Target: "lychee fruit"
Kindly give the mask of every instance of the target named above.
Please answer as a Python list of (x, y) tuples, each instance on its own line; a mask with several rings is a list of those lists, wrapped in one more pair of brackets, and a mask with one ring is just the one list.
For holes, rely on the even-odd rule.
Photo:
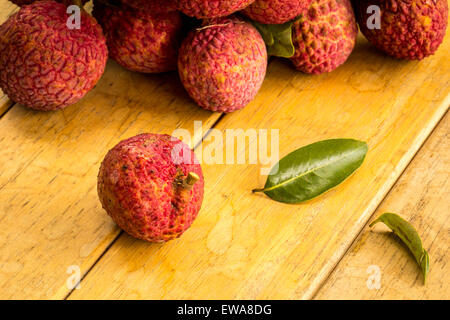
[(354, 3), (357, 20), (362, 32), (368, 40), (380, 50), (391, 56), (399, 59), (416, 60), (420, 60), (435, 53), (442, 42), (445, 35), (448, 21), (448, 0), (360, 0)]
[(214, 18), (227, 16), (233, 13), (243, 9), (255, 1), (256, 0), (212, 0), (214, 1), (206, 0), (177, 0), (178, 9), (188, 16), (195, 17), (199, 19), (210, 18)]
[(181, 80), (189, 95), (202, 107), (208, 110), (226, 113), (241, 109), (254, 99), (264, 80), (267, 67), (267, 53), (264, 41), (259, 33), (251, 24), (233, 17), (209, 20), (206, 25), (190, 32), (184, 41), (179, 52), (178, 67)]
[(312, 1), (307, 11), (303, 12), (293, 24), (293, 42), (295, 49), (295, 54), (291, 59), (297, 69), (303, 72), (313, 74), (319, 74), (333, 71), (347, 60), (355, 46), (358, 31), (353, 10), (351, 5), (350, 0), (312, 0)]
[(179, 140), (168, 135), (150, 134), (142, 134), (121, 142), (109, 151), (101, 165), (98, 177), (98, 195), (103, 207), (119, 227), (135, 238), (152, 242), (165, 242), (179, 237), (189, 228), (197, 216), (202, 204), (204, 189), (204, 180), (201, 167), (196, 159), (193, 151), (185, 144)]
[(92, 89), (103, 74), (108, 56), (105, 38), (100, 27), (93, 17), (82, 11), (80, 29), (69, 29), (66, 23), (70, 19), (65, 5), (52, 1), (40, 1), (23, 7), (0, 27), (0, 88), (14, 101), (34, 109), (46, 111), (60, 109), (78, 101), (88, 92)]
[(157, 13), (173, 11), (177, 9), (177, 5), (176, 0), (121, 0), (121, 3), (128, 6), (138, 10), (145, 11), (149, 13)]
[(282, 24), (292, 20), (299, 15), (309, 7), (311, 0), (256, 0), (255, 2), (243, 10), (244, 15), (255, 21), (265, 24)]
[(176, 70), (177, 64), (178, 51), (182, 40), (183, 32), (183, 24), (181, 15), (178, 11), (174, 11), (153, 13), (149, 11), (137, 10), (127, 6), (117, 7), (105, 5), (96, 0), (94, 7), (94, 14), (103, 28), (107, 41), (110, 57), (116, 61), (125, 68), (135, 72), (150, 73), (158, 73)]

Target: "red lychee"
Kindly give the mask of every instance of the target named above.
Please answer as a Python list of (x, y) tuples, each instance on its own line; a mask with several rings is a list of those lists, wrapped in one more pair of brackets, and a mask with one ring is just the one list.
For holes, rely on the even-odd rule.
[(109, 151), (101, 165), (98, 177), (98, 194), (103, 207), (119, 227), (135, 238), (153, 242), (165, 242), (179, 237), (189, 228), (200, 210), (203, 198), (204, 188), (204, 180), (201, 166), (197, 161), (193, 152), (187, 145), (175, 138), (167, 135), (151, 134), (143, 134), (123, 141)]
[(137, 10), (129, 7), (123, 6), (119, 8), (102, 4), (101, 2), (95, 2), (94, 11), (94, 15), (98, 20), (103, 28), (107, 41), (110, 57), (115, 60), (124, 67), (135, 72), (152, 73), (158, 73), (176, 70), (177, 66), (177, 62), (178, 50), (181, 43), (183, 32), (183, 25), (181, 14), (177, 11), (153, 13), (149, 11)]
[(357, 35), (358, 31), (353, 10), (351, 6), (350, 0), (312, 0), (311, 4), (307, 11), (303, 12), (293, 24), (293, 41), (295, 49), (295, 54), (291, 59), (297, 69), (305, 73), (318, 74), (326, 72), (331, 72), (346, 61), (355, 47)]
[(233, 13), (243, 9), (256, 0), (212, 0), (214, 1), (206, 0), (176, 0), (178, 5), (178, 9), (187, 15), (193, 17), (200, 19), (209, 18), (214, 18), (227, 16)]
[[(435, 53), (442, 42), (445, 35), (448, 21), (448, 0), (359, 0), (354, 2), (356, 15), (360, 28), (365, 37), (380, 50), (393, 57), (401, 59), (414, 60), (420, 60)], [(376, 15), (379, 15), (380, 26), (376, 26), (377, 19)]]
[(251, 24), (235, 18), (222, 18), (209, 21), (204, 27), (191, 31), (181, 46), (178, 63), (180, 77), (184, 86), (191, 97), (202, 107), (208, 110), (228, 113), (243, 108), (254, 99), (264, 80), (267, 66), (267, 53), (265, 44), (260, 34)]
[(107, 59), (107, 53), (106, 40), (98, 23), (87, 13), (81, 11), (81, 20), (80, 29), (69, 29), (67, 23), (69, 16), (65, 5), (52, 1), (40, 1), (23, 7), (0, 27), (0, 86), (7, 95), (14, 101), (34, 109), (47, 111), (60, 109), (76, 102), (92, 89), (103, 74)]
[(282, 24), (291, 20), (298, 16), (309, 7), (311, 0), (257, 0), (242, 12), (251, 19), (264, 24)]

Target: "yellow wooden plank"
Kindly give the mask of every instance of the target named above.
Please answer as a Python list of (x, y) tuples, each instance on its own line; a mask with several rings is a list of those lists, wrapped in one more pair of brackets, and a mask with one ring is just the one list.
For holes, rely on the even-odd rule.
[(8, 17), (14, 12), (18, 10), (18, 7), (11, 2), (9, 1), (2, 0), (0, 3), (0, 23), (2, 23), (7, 20)]
[(448, 213), (450, 194), (450, 114), (447, 115), (411, 163), (393, 189), (374, 214), (373, 219), (385, 212), (396, 212), (414, 225), (421, 236), (424, 246), (429, 251), (431, 271), (424, 286), (420, 270), (412, 256), (396, 237), (380, 224), (371, 231), (367, 227), (317, 294), (316, 299), (450, 299), (450, 264), (448, 253), (450, 222)]
[[(10, 15), (18, 10), (18, 7), (8, 1), (0, 1), (0, 24), (7, 20), (7, 19)], [(8, 97), (0, 90), (0, 116), (4, 114), (12, 104), (12, 101), (8, 99)]]
[(70, 295), (70, 299), (101, 298), (176, 299), (181, 298), (212, 299), (216, 298), (277, 299), (311, 298), (349, 247), (352, 242), (447, 109), (450, 101), (450, 64), (448, 59), (449, 37), (435, 56), (421, 62), (407, 62), (395, 60), (378, 53), (364, 40), (360, 38), (356, 49), (348, 62), (333, 73), (319, 76), (309, 76), (294, 71), (290, 64), (278, 61), (272, 63), (261, 92), (253, 104), (239, 112), (227, 115), (217, 126), (223, 132), (228, 129), (280, 129), (280, 154), (284, 155), (301, 146), (326, 138), (349, 137), (368, 141), (370, 152), (360, 171), (338, 188), (311, 202), (301, 205), (288, 205), (274, 202), (263, 195), (254, 195), (249, 191), (264, 184), (266, 178), (260, 174), (261, 165), (203, 165), (206, 179), (206, 187), (204, 205), (197, 220), (182, 238), (166, 244), (149, 244), (135, 240), (125, 234), (117, 240), (81, 283), (81, 288)]
[[(96, 178), (100, 162), (108, 150), (120, 140), (144, 132), (170, 133), (178, 127), (192, 129), (195, 120), (202, 120), (204, 130), (209, 129), (221, 115), (202, 110), (192, 103), (179, 82), (176, 72), (163, 75), (143, 75), (127, 72), (110, 60), (105, 74), (96, 88), (79, 103), (57, 112), (35, 112), (16, 104), (0, 121), (0, 203), (0, 298), (64, 298), (69, 291), (65, 280), (70, 276), (66, 272), (70, 266), (78, 266), (82, 274), (86, 272), (120, 231), (103, 212), (96, 196)], [(200, 141), (201, 137), (197, 136), (195, 141)]]
[[(79, 266), (81, 273), (85, 273), (120, 231), (102, 213), (92, 218), (89, 213), (99, 211), (95, 188), (97, 165), (108, 149), (120, 139), (141, 132), (150, 131), (171, 133), (177, 127), (190, 127), (195, 119), (202, 120), (205, 131), (218, 119), (219, 115), (202, 111), (189, 100), (178, 81), (175, 73), (161, 76), (145, 76), (126, 72), (114, 63), (110, 62), (106, 73), (96, 89), (78, 104), (63, 111), (52, 113), (33, 112), (17, 105), (0, 122), (0, 166), (3, 170), (0, 174), (0, 292), (0, 298), (64, 298), (70, 290), (66, 287), (67, 269), (70, 265)], [(0, 5), (0, 23), (18, 8), (11, 3), (1, 0)], [(0, 115), (4, 113), (13, 103), (0, 92)], [(201, 137), (196, 135), (195, 141), (199, 141)]]

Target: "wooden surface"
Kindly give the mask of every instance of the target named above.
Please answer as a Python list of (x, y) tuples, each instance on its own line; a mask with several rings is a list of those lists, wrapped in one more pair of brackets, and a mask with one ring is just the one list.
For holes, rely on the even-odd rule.
[[(79, 103), (62, 111), (49, 113), (34, 112), (16, 104), (0, 121), (0, 211), (2, 215), (0, 219), (0, 297), (18, 297), (41, 298), (47, 297), (64, 298), (68, 290), (65, 284), (67, 267), (77, 265), (85, 272), (107, 248), (119, 231), (98, 205), (96, 189), (96, 178), (100, 162), (108, 150), (124, 138), (147, 131), (154, 132), (170, 133), (178, 127), (192, 128), (194, 119), (202, 120), (206, 131), (220, 116), (195, 107), (188, 99), (180, 85), (172, 80), (175, 74), (158, 77), (147, 77), (125, 72), (115, 63), (110, 62), (106, 73), (96, 89)], [(127, 95), (118, 94), (126, 90)]]
[(163, 245), (151, 245), (137, 241), (124, 234), (112, 246), (84, 279), (81, 290), (75, 290), (69, 298), (140, 298), (145, 299), (194, 298), (311, 298), (349, 246), (447, 108), (449, 101), (449, 68), (447, 60), (448, 41), (437, 56), (421, 63), (403, 63), (385, 57), (375, 52), (362, 40), (348, 63), (332, 74), (312, 77), (297, 73), (287, 64), (273, 61), (261, 93), (252, 105), (240, 112), (225, 116), (216, 127), (221, 130), (236, 128), (281, 128), (280, 150), (283, 155), (299, 147), (318, 140), (335, 137), (351, 137), (368, 141), (370, 152), (364, 165), (357, 174), (337, 189), (306, 205), (292, 206), (277, 203), (261, 195), (252, 195), (250, 190), (263, 184), (265, 178), (259, 174), (260, 166), (204, 166), (206, 181), (206, 195), (203, 208), (197, 221), (182, 239)]
[[(448, 108), (450, 100), (449, 37), (435, 56), (420, 62), (401, 62), (377, 53), (362, 37), (348, 62), (333, 73), (319, 76), (309, 76), (296, 72), (288, 62), (274, 59), (270, 63), (267, 78), (257, 99), (243, 110), (223, 117), (202, 110), (189, 100), (175, 74), (149, 76), (129, 73), (111, 61), (99, 85), (79, 103), (60, 112), (38, 113), (15, 104), (0, 120), (0, 238), (0, 298), (141, 298), (246, 298), (311, 298), (317, 292)], [(192, 130), (195, 119), (203, 121), (203, 134), (212, 126), (223, 132), (228, 129), (280, 129), (280, 156), (309, 143), (328, 138), (349, 137), (367, 141), (371, 150), (363, 167), (340, 187), (309, 203), (295, 206), (277, 203), (261, 195), (251, 195), (251, 190), (264, 184), (259, 165), (203, 165), (206, 181), (205, 200), (198, 219), (181, 239), (162, 245), (150, 244), (135, 240), (120, 231), (102, 210), (96, 195), (96, 177), (99, 164), (108, 149), (122, 139), (144, 131), (170, 133), (177, 127)], [(66, 284), (69, 266), (78, 266), (83, 277), (80, 290), (71, 291)], [(0, 9), (5, 8), (5, 0), (0, 0)], [(198, 133), (193, 142), (201, 141)]]
[[(16, 104), (0, 121), (0, 231), (0, 298), (64, 298), (68, 292), (66, 284), (67, 268), (72, 265), (78, 265), (83, 273), (88, 270), (118, 234), (119, 230), (104, 213), (98, 203), (96, 192), (96, 178), (100, 162), (110, 148), (123, 138), (144, 132), (158, 132), (171, 134), (178, 127), (192, 130), (195, 119), (203, 121), (204, 131), (212, 126), (220, 115), (205, 111), (197, 107), (191, 102), (178, 80), (176, 73), (157, 76), (146, 76), (125, 71), (114, 62), (109, 62), (106, 72), (96, 88), (79, 103), (62, 111), (45, 113), (29, 110)], [(200, 141), (201, 137), (196, 136), (195, 141)]]
[[(341, 261), (324, 286), (319, 291), (315, 298), (321, 299), (450, 299), (450, 262), (448, 257), (450, 222), (449, 210), (450, 188), (450, 114), (447, 115), (409, 166), (401, 178), (377, 210), (372, 220), (385, 212), (396, 212), (415, 226), (422, 239), (424, 247), (429, 251), (431, 270), (425, 286), (420, 271), (413, 257), (397, 238), (390, 233), (388, 228), (381, 225), (377, 226), (371, 230), (367, 225), (351, 249)], [(379, 289), (369, 284), (370, 290), (366, 284), (371, 271), (367, 272), (368, 268), (373, 265), (378, 266), (381, 276)]]

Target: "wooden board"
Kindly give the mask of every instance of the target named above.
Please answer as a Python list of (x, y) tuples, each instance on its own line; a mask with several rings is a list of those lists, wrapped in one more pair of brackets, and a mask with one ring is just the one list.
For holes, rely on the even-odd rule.
[[(295, 206), (277, 203), (261, 195), (252, 195), (250, 190), (263, 185), (265, 180), (258, 165), (204, 165), (206, 181), (206, 195), (202, 210), (196, 222), (181, 239), (165, 244), (150, 244), (135, 240), (124, 234), (114, 243), (83, 280), (79, 290), (74, 290), (69, 299), (101, 298), (140, 299), (236, 299), (284, 299), (311, 298), (349, 247), (374, 211), (447, 109), (450, 101), (449, 64), (448, 60), (449, 44), (448, 38), (436, 56), (421, 62), (402, 62), (387, 57), (377, 52), (363, 39), (359, 39), (357, 48), (347, 63), (333, 73), (314, 77), (295, 72), (288, 62), (273, 61), (262, 89), (255, 102), (243, 110), (224, 117), (216, 127), (223, 132), (228, 129), (280, 129), (280, 154), (284, 155), (301, 146), (326, 138), (349, 137), (369, 141), (370, 152), (362, 169), (338, 188), (309, 203)], [(246, 150), (234, 150), (238, 154)]]
[(6, 21), (9, 16), (18, 10), (18, 7), (11, 2), (2, 0), (0, 3), (0, 24), (1, 24), (5, 21)]
[[(367, 226), (349, 252), (342, 260), (316, 296), (317, 299), (448, 299), (450, 295), (450, 264), (448, 253), (450, 222), (448, 211), (450, 195), (450, 114), (447, 114), (435, 131), (409, 166), (404, 174), (377, 210), (372, 219), (386, 212), (396, 212), (413, 224), (421, 236), (424, 246), (430, 254), (431, 271), (424, 287), (420, 270), (413, 257), (397, 238), (384, 226), (380, 225), (371, 230)], [(380, 286), (369, 280), (369, 276), (376, 280), (376, 274), (368, 267), (377, 266), (380, 272)]]
[[(288, 62), (272, 61), (267, 79), (257, 99), (244, 110), (224, 117), (218, 122), (220, 115), (202, 111), (189, 100), (175, 74), (147, 76), (126, 72), (110, 61), (106, 74), (97, 87), (80, 103), (60, 112), (50, 113), (33, 112), (17, 105), (0, 119), (0, 281), (0, 298), (64, 298), (71, 292), (66, 283), (69, 266), (79, 267), (82, 275), (89, 274), (70, 298), (255, 298), (307, 298), (312, 296), (348, 248), (367, 220), (449, 105), (449, 86), (448, 39), (436, 56), (419, 63), (395, 61), (376, 52), (361, 38), (357, 49), (347, 64), (331, 74), (314, 77), (295, 72)], [(259, 165), (203, 166), (207, 181), (205, 202), (199, 218), (182, 239), (163, 245), (153, 245), (136, 241), (124, 234), (114, 243), (120, 232), (101, 209), (95, 191), (98, 166), (106, 151), (121, 139), (146, 131), (170, 133), (177, 127), (192, 130), (194, 119), (203, 121), (203, 133), (215, 124), (220, 131), (231, 128), (280, 129), (280, 154), (284, 155), (302, 145), (322, 139), (345, 136), (367, 140), (372, 150), (364, 167), (341, 187), (306, 205), (289, 206), (276, 203), (260, 195), (251, 195), (250, 190), (265, 183)], [(14, 7), (0, 0), (0, 9)], [(196, 134), (194, 142), (200, 141), (202, 134)], [(0, 10), (0, 20), (6, 11)]]
[[(127, 72), (113, 62), (109, 62), (105, 74), (96, 88), (79, 103), (58, 112), (35, 112), (16, 104), (0, 121), (0, 223), (0, 298), (64, 298), (69, 291), (66, 282), (68, 268), (73, 265), (79, 266), (82, 275), (87, 271), (119, 233), (118, 229), (101, 209), (96, 193), (96, 178), (100, 162), (108, 150), (123, 138), (144, 132), (157, 132), (170, 134), (178, 127), (192, 129), (194, 120), (203, 120), (203, 129), (207, 131), (221, 115), (204, 111), (192, 103), (179, 82), (175, 73), (157, 76), (148, 76)], [(201, 137), (196, 136), (194, 141), (199, 142)]]

